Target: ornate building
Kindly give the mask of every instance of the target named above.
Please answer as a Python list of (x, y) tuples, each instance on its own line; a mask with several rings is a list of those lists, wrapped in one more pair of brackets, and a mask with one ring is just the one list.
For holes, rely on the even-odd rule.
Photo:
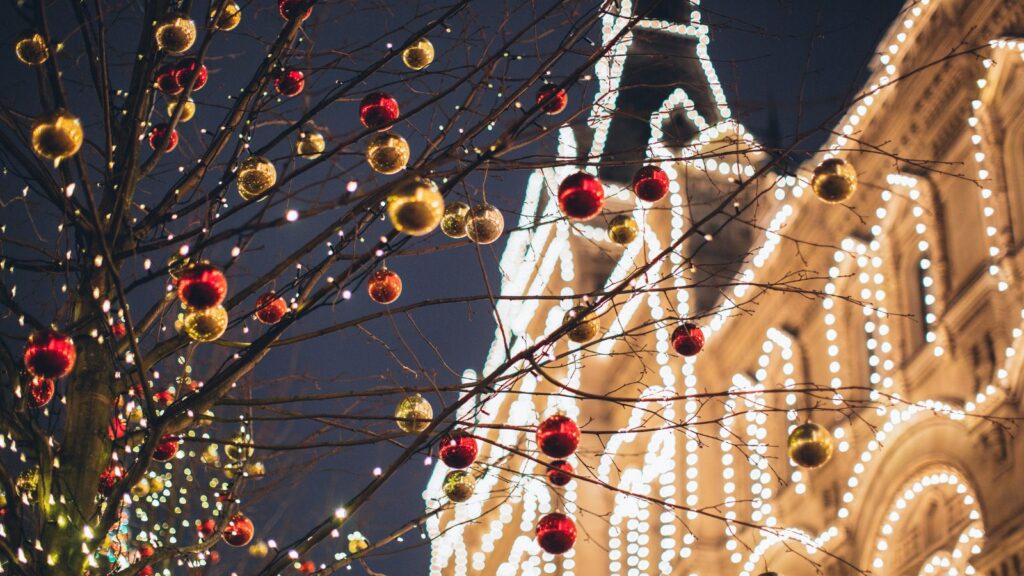
[[(813, 574), (973, 574), (1024, 575), (1024, 440), (1011, 419), (1024, 416), (1024, 297), (1024, 113), (1024, 4), (1018, 0), (910, 0), (878, 49), (864, 94), (850, 106), (817, 159), (789, 176), (760, 173), (766, 159), (731, 114), (707, 55), (708, 34), (692, 2), (662, 2), (597, 70), (601, 85), (595, 108), (629, 113), (593, 116), (588, 129), (562, 131), (560, 154), (617, 160), (599, 172), (612, 192), (606, 212), (630, 211), (641, 225), (641, 238), (623, 248), (608, 242), (603, 225), (569, 225), (551, 195), (571, 168), (539, 171), (531, 176), (518, 228), (510, 237), (501, 264), (503, 294), (562, 295), (558, 300), (502, 300), (497, 307), (502, 323), (482, 372), (558, 328), (575, 297), (614, 285), (643, 261), (683, 238), (686, 243), (642, 282), (665, 289), (625, 294), (599, 313), (604, 337), (583, 347), (561, 340), (551, 353), (568, 355), (543, 375), (528, 374), (462, 418), (508, 425), (483, 445), (476, 497), (432, 519), (432, 574), (583, 574), (590, 576)], [(553, 410), (563, 410), (589, 432), (572, 462), (582, 480), (557, 490), (545, 483), (544, 466), (514, 453), (537, 454), (532, 434), (523, 432)], [(816, 162), (834, 154), (856, 165), (861, 184), (848, 209), (815, 200), (806, 183)], [(836, 449), (832, 460), (818, 470), (797, 469), (784, 453), (787, 431), (808, 417), (832, 430)], [(756, 178), (756, 215), (745, 225), (712, 218), (692, 239), (682, 237), (726, 186)], [(647, 162), (659, 162), (673, 179), (665, 210), (646, 209), (623, 187), (646, 151)], [(561, 557), (542, 553), (532, 535), (539, 516), (554, 509), (573, 515), (580, 532), (574, 549)], [(676, 317), (696, 318), (709, 338), (703, 353), (690, 359), (674, 355), (667, 343)], [(662, 64), (672, 54), (671, 84), (641, 83), (644, 68)], [(606, 398), (592, 401), (560, 395), (551, 380)], [(442, 465), (423, 494), (431, 509), (441, 498)], [(789, 283), (821, 292), (815, 297), (762, 287)], [(625, 19), (608, 15), (603, 26), (606, 39), (618, 32)], [(735, 395), (701, 401), (696, 393), (730, 391)], [(801, 390), (810, 383), (828, 389), (811, 398)], [(641, 398), (641, 402), (610, 402), (606, 397)]]

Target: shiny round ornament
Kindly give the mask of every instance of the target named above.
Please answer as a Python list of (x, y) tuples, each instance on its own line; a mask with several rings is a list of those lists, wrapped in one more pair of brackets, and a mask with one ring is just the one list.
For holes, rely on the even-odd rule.
[(190, 339), (196, 342), (210, 342), (219, 339), (226, 330), (229, 318), (226, 310), (221, 306), (216, 306), (205, 310), (192, 310), (186, 313), (182, 321), (183, 330)]
[(433, 418), (433, 410), (431, 404), (419, 394), (414, 394), (403, 399), (397, 406), (394, 415), (398, 427), (403, 431), (409, 433), (419, 433), (427, 429), (431, 423)]
[(254, 543), (250, 545), (249, 550), (249, 555), (258, 558), (263, 558), (267, 556), (269, 552), (269, 547), (267, 543), (261, 540)]
[(220, 456), (217, 444), (208, 444), (200, 455), (200, 461), (207, 466), (219, 466), (220, 462)]
[(412, 236), (423, 236), (434, 230), (439, 224), (444, 216), (445, 208), (443, 196), (434, 183), (427, 179), (416, 177), (400, 183), (387, 199), (387, 211), (392, 225), (398, 230)]
[(375, 92), (369, 94), (362, 99), (359, 110), (360, 121), (366, 128), (377, 130), (385, 129), (401, 115), (397, 100), (384, 92)]
[(204, 540), (212, 535), (216, 532), (216, 521), (211, 518), (209, 518), (198, 523), (196, 527), (198, 535)]
[(551, 458), (566, 458), (575, 452), (580, 442), (581, 435), (580, 430), (576, 423), (569, 417), (561, 414), (557, 414), (549, 417), (540, 424), (536, 431), (536, 441), (542, 452)]
[(558, 460), (550, 463), (547, 470), (546, 475), (550, 483), (555, 486), (560, 487), (567, 485), (573, 478), (574, 468), (570, 463), (564, 460)]
[(567, 106), (568, 100), (568, 96), (565, 90), (554, 85), (545, 85), (538, 90), (536, 97), (536, 102), (541, 106), (541, 110), (546, 114), (551, 115), (556, 115), (564, 111)]
[(49, 58), (50, 54), (45, 39), (41, 34), (35, 33), (29, 33), (18, 39), (15, 45), (15, 52), (18, 60), (24, 64), (31, 66), (38, 66), (44, 64)]
[(838, 203), (846, 201), (855, 193), (857, 186), (857, 174), (854, 166), (845, 160), (837, 158), (830, 158), (822, 162), (815, 168), (811, 183), (811, 187), (815, 195), (821, 200), (827, 203)]
[(187, 15), (178, 13), (166, 16), (157, 25), (154, 32), (156, 43), (159, 49), (175, 55), (186, 52), (195, 42), (197, 35), (196, 25)]
[(683, 323), (674, 330), (671, 336), (672, 345), (676, 352), (684, 356), (694, 356), (702, 350), (705, 342), (705, 337), (702, 330), (696, 325), (691, 323)]
[(450, 204), (446, 205), (440, 225), (442, 232), (448, 237), (457, 239), (467, 236), (467, 217), (470, 210), (469, 205), (463, 202), (455, 202)]
[(305, 130), (300, 133), (295, 146), (296, 155), (309, 160), (313, 160), (320, 157), (326, 148), (326, 141), (324, 135), (315, 130)]
[(217, 306), (222, 303), (227, 293), (228, 285), (226, 277), (219, 268), (207, 261), (201, 261), (184, 268), (177, 282), (177, 294), (182, 303), (193, 310), (203, 310)]
[(158, 462), (166, 462), (171, 460), (176, 454), (178, 450), (180, 441), (177, 437), (171, 436), (163, 436), (155, 448), (152, 458)]
[(404, 169), (408, 163), (411, 152), (408, 144), (405, 139), (400, 136), (388, 133), (380, 133), (373, 136), (367, 144), (366, 157), (371, 168), (378, 173), (389, 175), (394, 174)]
[(144, 477), (130, 489), (131, 496), (136, 499), (143, 499), (151, 493), (151, 486), (149, 480)]
[(53, 380), (49, 378), (33, 377), (27, 385), (27, 395), (26, 400), (29, 405), (35, 408), (40, 408), (46, 406), (53, 398), (55, 391), (55, 385)]
[(545, 552), (555, 555), (562, 554), (573, 548), (577, 535), (577, 529), (571, 518), (561, 513), (549, 513), (542, 517), (536, 526), (536, 537), (538, 544)]
[[(213, 28), (219, 31), (229, 31), (234, 29), (240, 24), (242, 16), (241, 7), (235, 2), (228, 2), (224, 7), (216, 21), (212, 23)], [(210, 13), (211, 19), (218, 15), (216, 6)]]
[(175, 96), (183, 92), (183, 86), (178, 82), (178, 78), (176, 72), (176, 66), (168, 63), (157, 70), (155, 78), (155, 84), (158, 90), (169, 96)]
[(288, 306), (285, 300), (271, 291), (258, 298), (255, 304), (256, 307), (254, 315), (255, 319), (264, 324), (270, 325), (278, 323), (288, 313)]
[(279, 0), (278, 4), (280, 15), (286, 20), (291, 20), (298, 19), (305, 21), (311, 15), (313, 8), (313, 3), (309, 0)]
[[(167, 133), (170, 125), (162, 123), (155, 125), (151, 130), (148, 139), (151, 149), (156, 150), (157, 146)], [(176, 130), (171, 130), (164, 147), (164, 152), (169, 152), (175, 149), (178, 143), (179, 138)]]
[(357, 554), (368, 549), (370, 544), (367, 538), (357, 531), (348, 535), (348, 549), (350, 554)]
[(109, 496), (115, 487), (125, 476), (125, 470), (123, 466), (116, 462), (111, 462), (100, 475), (99, 480), (99, 492), (105, 496)]
[(490, 244), (500, 238), (504, 229), (504, 219), (502, 213), (494, 206), (486, 203), (482, 203), (473, 207), (468, 213), (466, 219), (466, 232), (469, 239), (478, 244), (485, 245)]
[(15, 482), (15, 489), (19, 496), (31, 502), (35, 502), (40, 477), (39, 468), (35, 466), (22, 471), (18, 476)]
[(293, 97), (299, 95), (304, 90), (305, 81), (303, 72), (295, 69), (289, 69), (283, 71), (277, 75), (274, 82), (275, 88), (280, 95), (288, 97)]
[(28, 338), (23, 355), (23, 360), (26, 370), (33, 376), (41, 378), (59, 378), (68, 375), (74, 366), (77, 356), (73, 340), (68, 336), (54, 330), (40, 330), (32, 333)]
[(254, 449), (251, 437), (247, 434), (243, 432), (236, 432), (231, 438), (229, 442), (224, 445), (224, 452), (226, 457), (233, 462), (237, 462), (249, 459), (254, 453)]
[(179, 106), (183, 109), (178, 123), (183, 123), (187, 122), (193, 118), (196, 110), (196, 103), (190, 98), (183, 101), (175, 99), (168, 102), (167, 107), (167, 114), (168, 118), (173, 118), (176, 113)]
[(576, 221), (585, 221), (594, 217), (602, 210), (605, 200), (605, 195), (602, 183), (596, 176), (583, 172), (578, 172), (567, 177), (560, 183), (558, 191), (558, 200), (561, 211), (569, 218)]
[(164, 491), (165, 486), (165, 478), (162, 476), (155, 476), (150, 478), (149, 482), (152, 492), (157, 493)]
[(252, 521), (248, 517), (241, 513), (235, 513), (228, 521), (223, 533), (223, 539), (229, 545), (235, 547), (240, 547), (245, 546), (250, 543), (253, 537), (255, 529)]
[(831, 433), (823, 427), (813, 422), (809, 422), (795, 427), (788, 437), (788, 455), (797, 465), (806, 468), (817, 468), (825, 464), (832, 456), (834, 445)]
[(636, 172), (633, 178), (632, 185), (634, 193), (640, 200), (651, 203), (659, 201), (667, 195), (669, 191), (669, 178), (666, 172), (659, 167), (648, 165), (641, 168)]
[(262, 156), (249, 156), (239, 164), (236, 176), (239, 194), (245, 200), (252, 200), (264, 194), (276, 184), (277, 175), (276, 170), (272, 162)]
[(31, 139), (33, 151), (40, 157), (57, 162), (65, 160), (78, 152), (84, 141), (84, 131), (78, 118), (63, 110), (59, 110), (52, 114), (40, 117), (34, 122), (31, 132)]
[(569, 331), (567, 335), (570, 341), (581, 344), (589, 342), (598, 336), (600, 329), (599, 321), (594, 312), (586, 312), (587, 306), (576, 306), (567, 311), (563, 318), (563, 325), (567, 325), (571, 323), (576, 323)]
[(247, 477), (258, 478), (265, 476), (266, 472), (266, 468), (263, 462), (255, 461), (251, 462), (247, 462), (243, 468), (244, 473)]
[(409, 68), (417, 71), (425, 68), (431, 64), (435, 57), (435, 52), (434, 47), (428, 39), (424, 38), (420, 38), (403, 50), (402, 57), (404, 64)]
[(474, 495), (476, 484), (476, 478), (471, 472), (464, 470), (453, 470), (446, 475), (443, 484), (443, 490), (446, 496), (453, 502), (460, 503), (468, 500)]
[(442, 438), (439, 447), (439, 454), (441, 459), (449, 468), (456, 469), (464, 469), (470, 466), (476, 460), (479, 449), (478, 443), (475, 438), (464, 432), (455, 432)]
[(632, 242), (639, 236), (639, 228), (638, 224), (631, 214), (619, 214), (610, 221), (608, 228), (608, 234), (609, 240), (624, 247)]
[(402, 282), (400, 276), (392, 270), (386, 268), (382, 268), (373, 272), (370, 277), (367, 286), (367, 290), (371, 299), (380, 304), (389, 304), (397, 300), (401, 294), (402, 290)]
[(195, 76), (195, 82), (193, 86), (193, 91), (197, 92), (207, 83), (208, 77), (208, 72), (206, 66), (200, 63), (194, 58), (186, 58), (179, 62), (174, 67), (174, 76), (179, 86), (183, 89), (189, 85)]

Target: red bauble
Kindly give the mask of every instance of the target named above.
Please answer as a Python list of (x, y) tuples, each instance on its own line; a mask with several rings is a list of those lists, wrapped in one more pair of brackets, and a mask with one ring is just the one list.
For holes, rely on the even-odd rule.
[(367, 285), (369, 297), (376, 302), (382, 304), (389, 304), (398, 299), (402, 291), (402, 281), (398, 274), (386, 268), (382, 268), (373, 272)]
[(108, 427), (108, 438), (112, 441), (123, 437), (126, 431), (127, 427), (125, 420), (116, 416), (111, 420), (111, 424)]
[(300, 70), (290, 69), (281, 72), (275, 79), (274, 83), (275, 87), (279, 94), (290, 97), (299, 95), (303, 90), (305, 81), (304, 75)]
[(241, 513), (237, 513), (229, 519), (224, 531), (223, 536), (224, 541), (228, 544), (235, 547), (239, 547), (247, 545), (253, 538), (255, 528), (252, 522), (248, 517)]
[(549, 513), (541, 518), (536, 527), (536, 534), (537, 542), (544, 551), (550, 554), (562, 554), (573, 548), (577, 533), (575, 523), (566, 515), (559, 513)]
[(27, 390), (28, 394), (27, 399), (28, 404), (36, 408), (40, 408), (48, 404), (52, 400), (55, 390), (54, 380), (46, 378), (35, 377), (27, 384)]
[[(154, 126), (151, 130), (148, 140), (149, 144), (153, 150), (156, 150), (157, 145), (167, 132), (170, 125), (163, 123)], [(169, 152), (175, 149), (178, 143), (178, 135), (176, 130), (172, 130), (165, 146), (165, 151)]]
[(298, 572), (305, 574), (312, 574), (316, 571), (316, 567), (314, 562), (310, 560), (306, 560), (299, 565)]
[(125, 470), (120, 464), (113, 462), (107, 466), (105, 470), (100, 474), (99, 481), (99, 492), (105, 496), (109, 496), (113, 489), (120, 480), (124, 478)]
[(154, 576), (155, 573), (153, 567), (147, 565), (140, 570), (139, 573), (140, 576)]
[(175, 455), (179, 446), (179, 439), (173, 436), (164, 436), (157, 445), (153, 455), (153, 460), (160, 462), (165, 462), (171, 460)]
[(176, 72), (176, 66), (168, 64), (161, 67), (156, 74), (156, 84), (158, 89), (168, 95), (175, 95), (179, 94), (184, 90), (183, 86), (179, 83)]
[(40, 330), (34, 332), (29, 336), (23, 356), (23, 361), (26, 369), (31, 375), (44, 378), (58, 378), (67, 375), (72, 369), (76, 360), (76, 352), (74, 344), (71, 338), (59, 332), (51, 330)]
[(551, 462), (548, 466), (546, 474), (548, 479), (551, 484), (559, 487), (567, 485), (573, 478), (574, 468), (570, 463), (564, 460), (559, 460)]
[(202, 310), (218, 306), (223, 301), (228, 289), (226, 277), (216, 266), (204, 261), (188, 267), (181, 274), (177, 283), (177, 294), (181, 301), (187, 306), (193, 309)]
[(700, 352), (704, 345), (705, 339), (703, 332), (697, 325), (690, 323), (684, 323), (677, 327), (672, 334), (672, 344), (676, 352), (684, 356), (693, 356)]
[(139, 554), (144, 558), (152, 557), (155, 553), (155, 549), (152, 545), (147, 543), (148, 544), (142, 544), (139, 549)]
[(175, 398), (173, 393), (170, 390), (166, 389), (154, 393), (153, 398), (154, 402), (159, 406), (166, 407), (173, 403)]
[(603, 208), (605, 197), (603, 186), (601, 182), (597, 177), (584, 172), (578, 172), (565, 178), (558, 187), (558, 201), (562, 212), (572, 220), (581, 221), (589, 220), (598, 214)]
[(215, 533), (216, 529), (216, 522), (212, 519), (206, 519), (200, 523), (197, 527), (197, 532), (202, 539), (208, 538)]
[(669, 178), (666, 172), (658, 166), (642, 166), (635, 174), (633, 178), (632, 187), (635, 195), (640, 199), (647, 202), (655, 202), (665, 197), (669, 190)]
[(549, 417), (538, 426), (536, 433), (536, 441), (543, 453), (552, 458), (565, 458), (574, 453), (580, 443), (580, 431), (576, 423), (565, 415), (558, 414)]
[(266, 324), (275, 324), (281, 320), (288, 311), (288, 306), (285, 300), (272, 292), (268, 292), (256, 300), (256, 310), (253, 316), (260, 322)]
[(374, 92), (364, 97), (360, 104), (360, 120), (363, 125), (368, 128), (378, 130), (385, 129), (400, 116), (399, 106), (397, 100), (391, 96), (383, 92)]
[(113, 335), (117, 340), (125, 336), (127, 332), (125, 324), (122, 322), (115, 322), (111, 327), (111, 331)]
[(298, 18), (304, 21), (311, 15), (313, 7), (311, 0), (279, 0), (279, 11), (282, 17), (286, 20), (290, 20)]
[(463, 469), (468, 467), (476, 460), (478, 453), (478, 444), (475, 438), (463, 432), (456, 432), (444, 437), (441, 441), (439, 451), (441, 460), (449, 467), (455, 469)]
[(545, 85), (538, 90), (536, 97), (536, 102), (540, 105), (543, 112), (549, 115), (556, 115), (564, 111), (567, 105), (568, 100), (568, 96), (565, 90), (554, 85)]
[(177, 63), (174, 68), (174, 75), (178, 84), (182, 89), (188, 86), (194, 76), (196, 76), (195, 84), (192, 89), (195, 92), (199, 91), (206, 83), (208, 79), (208, 72), (206, 67), (198, 62), (195, 58), (186, 58)]

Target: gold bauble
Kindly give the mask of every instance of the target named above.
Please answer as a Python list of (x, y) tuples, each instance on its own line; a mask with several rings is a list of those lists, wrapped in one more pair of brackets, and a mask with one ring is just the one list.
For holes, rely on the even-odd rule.
[(158, 48), (172, 54), (181, 54), (191, 48), (197, 38), (196, 24), (186, 15), (178, 13), (168, 15), (157, 24), (154, 33)]
[(258, 558), (262, 558), (266, 557), (269, 552), (269, 547), (267, 543), (261, 540), (254, 543), (249, 546), (249, 554), (254, 557)]
[(130, 489), (130, 493), (134, 498), (139, 499), (145, 498), (151, 492), (151, 486), (149, 480), (144, 477)]
[(358, 532), (349, 535), (348, 540), (348, 549), (350, 554), (356, 554), (369, 548), (369, 541), (362, 535)]
[(620, 214), (613, 218), (609, 224), (608, 229), (608, 236), (611, 241), (615, 243), (623, 246), (627, 245), (635, 240), (639, 233), (639, 227), (635, 219), (630, 214)]
[(17, 58), (24, 64), (32, 66), (37, 66), (46, 62), (49, 57), (49, 50), (43, 36), (37, 33), (31, 33), (19, 39), (15, 45), (15, 50)]
[[(196, 110), (196, 104), (190, 97), (182, 103), (182, 113), (179, 119), (180, 124), (186, 122), (192, 119)], [(167, 114), (168, 118), (173, 118), (181, 101), (179, 100), (173, 100), (168, 102), (167, 107)]]
[(836, 158), (830, 158), (822, 162), (815, 169), (811, 183), (811, 187), (815, 195), (821, 200), (827, 203), (838, 203), (846, 201), (855, 193), (857, 186), (857, 174), (853, 165), (842, 159)]
[(420, 70), (427, 67), (433, 62), (435, 55), (435, 51), (431, 42), (425, 38), (420, 38), (405, 49), (402, 53), (402, 58), (405, 65), (412, 70)]
[(367, 144), (366, 157), (369, 164), (374, 171), (387, 175), (394, 174), (404, 169), (408, 163), (410, 156), (410, 148), (405, 139), (400, 136), (389, 133), (378, 133), (373, 136)]
[(8, 503), (6, 494), (2, 492), (0, 492), (0, 508), (2, 508), (6, 507)]
[(163, 491), (165, 487), (165, 479), (161, 476), (156, 476), (149, 479), (150, 488), (153, 493), (158, 493)]
[(229, 443), (225, 444), (224, 449), (225, 456), (230, 460), (234, 462), (238, 462), (249, 458), (253, 455), (254, 449), (251, 445), (252, 441), (251, 437), (246, 433), (242, 432), (237, 432), (232, 437)]
[[(219, 18), (213, 23), (213, 28), (220, 31), (229, 31), (235, 28), (240, 24), (242, 15), (240, 6), (234, 2), (228, 2), (221, 13)], [(215, 17), (218, 9), (214, 8), (210, 14), (211, 18)]]
[(58, 162), (76, 154), (82, 146), (84, 139), (84, 131), (78, 118), (63, 110), (59, 110), (53, 114), (41, 117), (34, 122), (31, 133), (32, 146), (35, 153), (41, 157)]
[(473, 496), (476, 485), (476, 478), (469, 470), (453, 470), (448, 473), (445, 478), (443, 484), (443, 489), (446, 496), (453, 502), (459, 503), (467, 501)]
[[(598, 334), (600, 330), (600, 326), (599, 321), (593, 311), (585, 315), (567, 334), (568, 338), (575, 343), (585, 343), (594, 339)], [(567, 311), (563, 318), (563, 326), (575, 321), (578, 317), (586, 311), (587, 307), (583, 306), (576, 306)]]
[(247, 476), (255, 478), (260, 478), (266, 475), (266, 469), (264, 463), (259, 461), (245, 463), (244, 471)]
[(466, 219), (470, 209), (469, 205), (463, 202), (454, 202), (446, 206), (444, 212), (440, 225), (442, 232), (447, 236), (451, 238), (462, 238), (467, 235), (466, 224)]
[(224, 307), (220, 305), (203, 310), (191, 310), (186, 313), (182, 321), (182, 329), (191, 340), (198, 342), (210, 342), (219, 339), (225, 332), (229, 321), (228, 314)]
[(418, 433), (423, 431), (430, 425), (433, 418), (433, 410), (431, 404), (419, 394), (414, 394), (403, 399), (397, 406), (394, 414), (398, 427), (402, 430), (408, 433)]
[(237, 172), (237, 184), (240, 196), (246, 200), (252, 200), (264, 194), (276, 184), (277, 174), (273, 163), (261, 156), (250, 156), (239, 164)]
[(295, 147), (296, 155), (311, 160), (318, 158), (324, 151), (326, 147), (326, 142), (324, 136), (319, 132), (315, 130), (300, 131)]
[(475, 205), (468, 213), (466, 219), (466, 234), (475, 243), (484, 245), (492, 243), (500, 237), (504, 229), (504, 219), (502, 213), (495, 207), (487, 203)]
[(799, 466), (812, 469), (822, 466), (831, 458), (833, 451), (833, 439), (831, 433), (823, 427), (812, 422), (808, 422), (793, 429), (788, 438), (788, 456)]
[(209, 444), (200, 455), (200, 459), (202, 463), (208, 466), (218, 466), (220, 463), (220, 457), (217, 445), (215, 444)]
[(399, 184), (393, 192), (387, 197), (387, 211), (391, 222), (397, 230), (413, 236), (421, 236), (429, 233), (438, 226), (444, 215), (445, 208), (443, 196), (433, 182), (427, 179), (416, 177)]
[(19, 496), (31, 502), (35, 502), (40, 476), (38, 467), (35, 466), (22, 471), (17, 478), (15, 484), (15, 488)]

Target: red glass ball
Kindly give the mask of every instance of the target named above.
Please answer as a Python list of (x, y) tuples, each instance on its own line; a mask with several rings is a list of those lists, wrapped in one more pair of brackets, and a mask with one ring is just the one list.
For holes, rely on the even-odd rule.
[(118, 463), (115, 462), (108, 465), (104, 471), (100, 474), (99, 481), (99, 492), (105, 496), (109, 496), (113, 489), (120, 480), (124, 478), (125, 472), (124, 468)]
[(632, 185), (634, 193), (639, 199), (648, 202), (655, 202), (665, 197), (669, 190), (669, 178), (666, 172), (658, 166), (643, 166), (634, 174)]
[[(151, 130), (148, 140), (149, 144), (153, 150), (156, 150), (157, 145), (167, 132), (169, 127), (168, 124), (161, 123), (154, 126)], [(175, 149), (178, 143), (178, 135), (176, 130), (172, 130), (165, 146), (165, 151), (169, 152)]]
[(568, 100), (568, 96), (565, 90), (554, 85), (545, 85), (538, 90), (536, 97), (536, 102), (540, 105), (543, 112), (549, 115), (556, 115), (564, 111), (567, 105)]
[(559, 513), (549, 513), (541, 518), (536, 527), (536, 534), (537, 542), (544, 551), (550, 554), (562, 554), (573, 548), (577, 534), (575, 523), (566, 515)]
[(179, 439), (173, 436), (164, 436), (157, 445), (153, 455), (153, 460), (160, 462), (166, 462), (172, 459), (175, 455), (179, 446)]
[(201, 64), (194, 58), (186, 58), (177, 63), (174, 68), (174, 72), (175, 78), (178, 84), (182, 89), (188, 86), (191, 81), (193, 76), (197, 76), (192, 90), (195, 92), (199, 91), (206, 83), (208, 79), (208, 72), (206, 66)]
[(306, 560), (299, 565), (298, 572), (305, 574), (312, 574), (316, 572), (316, 567), (314, 562), (310, 560)]
[(216, 530), (216, 522), (212, 519), (206, 519), (201, 522), (197, 527), (197, 532), (201, 538), (205, 539), (210, 537)]
[(368, 293), (371, 299), (380, 304), (389, 304), (398, 299), (402, 291), (402, 281), (398, 274), (386, 268), (382, 268), (373, 272), (368, 283)]
[(255, 529), (253, 523), (248, 517), (241, 513), (237, 513), (229, 519), (224, 531), (223, 536), (224, 541), (228, 544), (235, 547), (245, 546), (252, 540)]
[(147, 543), (140, 546), (139, 550), (140, 554), (143, 558), (147, 558), (152, 556), (156, 553), (154, 547), (150, 544)]
[(40, 408), (48, 404), (53, 398), (55, 391), (54, 380), (46, 378), (34, 377), (27, 386), (28, 395), (27, 402), (33, 407)]
[(299, 70), (292, 69), (281, 72), (275, 79), (274, 84), (279, 94), (290, 97), (297, 96), (303, 91), (305, 82), (303, 73)]
[(538, 427), (536, 433), (536, 441), (542, 452), (551, 458), (566, 458), (575, 452), (579, 444), (581, 436), (577, 424), (569, 417), (560, 414), (551, 416), (542, 422)]
[(552, 485), (561, 487), (567, 485), (573, 478), (574, 468), (570, 463), (564, 460), (556, 460), (549, 464), (546, 474), (549, 481)]
[(154, 402), (158, 405), (164, 407), (168, 406), (174, 402), (174, 394), (169, 390), (165, 389), (154, 393), (153, 398)]
[(76, 360), (76, 352), (74, 344), (71, 338), (59, 332), (51, 330), (34, 331), (29, 337), (23, 355), (23, 361), (26, 369), (31, 375), (44, 378), (58, 378), (67, 375), (72, 369)]
[(304, 21), (311, 15), (313, 7), (309, 0), (278, 0), (279, 10), (282, 17), (286, 20), (290, 20), (298, 18)]
[(140, 570), (139, 573), (140, 576), (154, 576), (155, 573), (153, 567), (147, 565)]
[(256, 302), (256, 310), (253, 316), (260, 322), (266, 324), (275, 324), (281, 320), (288, 311), (288, 306), (284, 298), (278, 296), (272, 292), (268, 292), (258, 298)]
[(473, 437), (463, 432), (456, 432), (444, 437), (441, 442), (439, 451), (441, 460), (449, 467), (453, 469), (463, 469), (468, 467), (476, 460), (479, 448), (477, 440)]
[(179, 94), (183, 91), (184, 87), (179, 83), (176, 71), (176, 66), (168, 64), (159, 68), (156, 74), (156, 83), (158, 90), (168, 95), (175, 95)]
[(126, 335), (127, 331), (125, 324), (121, 322), (115, 322), (111, 327), (111, 331), (113, 335), (116, 339), (120, 339)]
[(207, 262), (199, 262), (185, 269), (181, 274), (177, 283), (177, 293), (180, 300), (187, 306), (193, 309), (202, 310), (217, 306), (222, 303), (226, 295), (228, 287), (226, 277), (217, 267)]
[(400, 110), (397, 100), (384, 92), (374, 92), (364, 97), (360, 104), (359, 114), (361, 123), (367, 128), (381, 130), (386, 128), (400, 116)]
[(703, 332), (697, 325), (690, 323), (684, 323), (677, 327), (672, 334), (672, 344), (676, 352), (684, 356), (693, 356), (700, 352), (704, 345), (705, 339)]
[(603, 186), (601, 182), (597, 177), (584, 172), (578, 172), (565, 178), (558, 187), (558, 201), (562, 212), (572, 220), (581, 221), (589, 220), (598, 214), (603, 208), (605, 197)]
[(111, 421), (111, 423), (108, 427), (108, 438), (111, 440), (115, 440), (123, 437), (127, 428), (126, 422), (122, 418), (114, 416)]

